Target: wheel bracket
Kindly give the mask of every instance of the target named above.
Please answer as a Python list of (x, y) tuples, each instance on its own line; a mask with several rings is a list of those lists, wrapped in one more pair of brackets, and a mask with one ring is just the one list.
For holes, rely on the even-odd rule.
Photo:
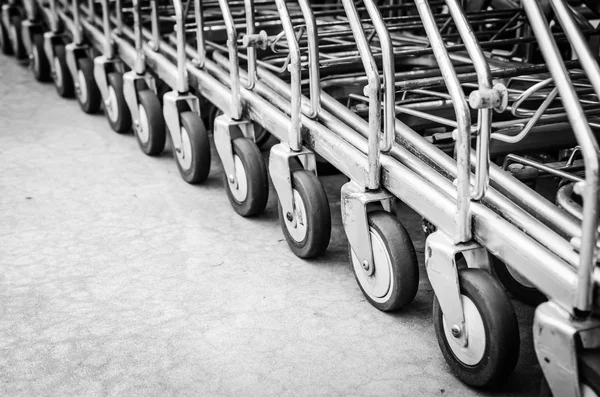
[(80, 90), (80, 84), (78, 76), (79, 69), (77, 59), (81, 57), (87, 56), (88, 46), (84, 45), (78, 45), (74, 43), (70, 43), (65, 46), (66, 58), (66, 63), (68, 67), (71, 74), (75, 89), (79, 98)]
[(200, 116), (199, 100), (196, 96), (189, 94), (182, 94), (177, 91), (171, 91), (163, 95), (163, 114), (166, 125), (168, 128), (173, 144), (174, 149), (178, 157), (182, 157), (182, 145), (180, 113), (180, 109), (181, 105), (187, 105), (191, 111)]
[(351, 181), (342, 186), (341, 191), (341, 205), (343, 226), (351, 248), (354, 253), (357, 257), (363, 269), (369, 276), (373, 274), (375, 269), (373, 255), (367, 209), (369, 203), (380, 202), (384, 205), (384, 210), (391, 211), (392, 202), (395, 198), (392, 194), (382, 189), (371, 191), (365, 191), (364, 187), (353, 181)]
[(232, 142), (236, 137), (243, 136), (248, 137), (254, 140), (254, 130), (253, 123), (247, 120), (235, 120), (224, 114), (215, 118), (214, 125), (214, 140), (216, 148), (222, 163), (225, 174), (229, 183), (235, 188), (239, 185), (236, 177), (236, 173)]
[(295, 205), (293, 197), (293, 189), (291, 179), (291, 174), (290, 159), (295, 157), (299, 159), (305, 169), (316, 174), (316, 159), (314, 153), (305, 147), (303, 147), (298, 151), (293, 151), (287, 143), (280, 143), (275, 145), (271, 148), (269, 162), (269, 172), (280, 202), (284, 216), (283, 220), (289, 228), (294, 228), (298, 225), (294, 212)]
[(464, 257), (467, 267), (473, 267), (480, 268), (489, 272), (490, 268), (489, 256), (485, 248), (474, 242), (455, 244), (450, 236), (439, 230), (427, 236), (425, 251), (425, 263), (428, 276), (441, 308), (443, 315), (457, 342), (465, 348), (468, 344), (468, 338), (461, 298), (458, 272), (457, 255), (460, 254)]
[(577, 359), (579, 340), (584, 348), (597, 348), (600, 344), (600, 321), (593, 319), (587, 319), (580, 321), (575, 320), (568, 311), (560, 307), (557, 303), (550, 301), (538, 306), (535, 312), (533, 327), (534, 346), (537, 357), (549, 386), (554, 396), (575, 397), (581, 397), (581, 391)]

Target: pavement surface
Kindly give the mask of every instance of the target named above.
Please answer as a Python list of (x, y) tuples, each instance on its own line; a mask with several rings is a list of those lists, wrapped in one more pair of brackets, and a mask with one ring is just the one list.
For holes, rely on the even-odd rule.
[(103, 114), (87, 115), (80, 111), (76, 101), (58, 98), (52, 85), (36, 83), (31, 72), (12, 58), (0, 55), (0, 396), (422, 396), (537, 396), (541, 373), (532, 348), (531, 328), (533, 309), (515, 301), (521, 332), (521, 353), (516, 371), (500, 389), (484, 391), (468, 388), (452, 375), (439, 350), (431, 318), (432, 292), (422, 264), (424, 243), (419, 217), (404, 207), (401, 216), (411, 235), (419, 255), (421, 274), (420, 290), (414, 302), (401, 312), (390, 314), (379, 312), (365, 300), (356, 283), (347, 256), (347, 242), (341, 226), (339, 192), (344, 176), (323, 177), (331, 207), (334, 228), (327, 255), (311, 262), (296, 258), (288, 248), (279, 225), (276, 196), (272, 188), (266, 212), (253, 220), (239, 217), (230, 206), (222, 184), (222, 168), (213, 147), (212, 173), (205, 184), (191, 187), (180, 178), (169, 145), (161, 157), (148, 158), (139, 149), (134, 135), (113, 133)]

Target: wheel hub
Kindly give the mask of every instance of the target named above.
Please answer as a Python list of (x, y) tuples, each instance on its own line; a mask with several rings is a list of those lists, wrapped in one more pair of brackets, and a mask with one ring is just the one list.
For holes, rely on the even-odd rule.
[(115, 91), (113, 87), (109, 85), (108, 92), (108, 99), (106, 103), (106, 110), (108, 114), (109, 119), (113, 122), (116, 122), (118, 118), (117, 96)]
[(139, 116), (139, 120), (135, 124), (137, 128), (136, 129), (138, 137), (142, 143), (146, 144), (149, 140), (149, 123), (147, 114), (144, 107), (140, 104), (138, 107)]
[(76, 88), (78, 98), (79, 98), (80, 102), (84, 103), (87, 102), (87, 97), (88, 95), (87, 90), (87, 86), (85, 76), (82, 70), (78, 70), (78, 85)]
[(373, 300), (377, 302), (384, 302), (392, 290), (393, 286), (392, 268), (391, 259), (382, 238), (371, 227), (370, 231), (371, 245), (373, 256), (373, 263), (366, 261), (361, 263), (353, 250), (351, 252), (353, 266), (358, 280), (364, 292)]
[(232, 195), (237, 202), (241, 203), (245, 201), (247, 197), (248, 193), (248, 185), (246, 173), (245, 169), (241, 160), (239, 156), (234, 154), (235, 176), (234, 178), (228, 178), (229, 187)]
[(53, 73), (52, 73), (55, 84), (58, 87), (62, 87), (62, 83), (63, 79), (61, 67), (58, 57), (54, 57), (54, 68)]
[(456, 325), (450, 327), (447, 323), (446, 318), (443, 319), (443, 328), (445, 336), (449, 346), (456, 358), (466, 365), (472, 366), (476, 365), (480, 362), (484, 355), (486, 347), (486, 343), (485, 328), (482, 317), (472, 300), (465, 295), (461, 295), (461, 299), (464, 313), (467, 342), (467, 346), (462, 346), (457, 339), (461, 336), (461, 329)]
[[(305, 205), (299, 193), (296, 189), (293, 189), (293, 193), (294, 207), (291, 221), (286, 213), (286, 226), (289, 233), (292, 238), (297, 242), (302, 242), (306, 237), (307, 231), (307, 227), (306, 220), (307, 218)], [(295, 227), (291, 225), (295, 217), (296, 222)]]
[(181, 147), (176, 151), (177, 159), (182, 169), (186, 171), (190, 169), (192, 162), (192, 148), (189, 134), (187, 130), (183, 127), (181, 127)]

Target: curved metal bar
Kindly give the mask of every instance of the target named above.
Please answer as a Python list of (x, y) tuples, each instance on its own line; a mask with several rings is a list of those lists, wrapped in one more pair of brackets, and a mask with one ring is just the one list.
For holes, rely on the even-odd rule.
[(111, 33), (110, 23), (109, 6), (109, 0), (101, 0), (102, 12), (102, 20), (103, 32), (105, 37), (104, 48), (104, 55), (108, 60), (112, 60), (114, 57), (113, 41)]
[(237, 40), (237, 33), (234, 20), (227, 0), (219, 0), (219, 4), (223, 17), (227, 33), (227, 45), (230, 62), (232, 66), (230, 70), (230, 79), (232, 98), (230, 105), (230, 114), (229, 116), (236, 120), (240, 119), (242, 115), (242, 110), (240, 92), (239, 64)]
[(141, 13), (140, 0), (132, 0), (134, 23), (133, 21), (134, 35), (134, 39), (136, 52), (135, 65), (134, 63), (135, 72), (139, 75), (143, 75), (146, 71), (145, 57), (143, 50), (143, 42), (141, 20)]
[(173, 3), (176, 23), (174, 28), (176, 36), (176, 48), (177, 54), (176, 58), (177, 68), (177, 84), (176, 88), (179, 93), (186, 93), (189, 91), (188, 74), (186, 66), (187, 59), (186, 54), (185, 23), (185, 19), (182, 1), (180, 0), (173, 0)]
[(343, 5), (356, 42), (357, 46), (367, 77), (367, 85), (364, 89), (364, 94), (369, 100), (369, 119), (368, 148), (367, 152), (369, 165), (366, 186), (370, 190), (378, 189), (380, 185), (380, 177), (381, 167), (379, 138), (381, 123), (381, 83), (376, 62), (371, 51), (357, 11), (353, 0), (342, 0)]
[(455, 216), (456, 224), (455, 243), (468, 242), (472, 237), (470, 207), (470, 146), (471, 128), (470, 111), (462, 88), (449, 56), (427, 0), (415, 0), (415, 2), (436, 59), (447, 86), (449, 94), (452, 95), (458, 128), (454, 131), (456, 143), (455, 148), (457, 159), (457, 212)]
[(195, 58), (197, 63), (197, 67), (203, 68), (206, 61), (206, 51), (204, 33), (204, 19), (202, 10), (203, 6), (202, 0), (194, 0), (194, 6), (196, 25), (196, 36), (197, 58)]
[(301, 64), (300, 51), (299, 47), (289, 13), (286, 5), (285, 0), (275, 0), (285, 34), (289, 49), (290, 59), (290, 64), (287, 66), (291, 76), (291, 121), (288, 133), (290, 148), (294, 151), (302, 150), (301, 122), (300, 118), (301, 114)]
[[(548, 27), (547, 21), (540, 8), (539, 4), (534, 0), (523, 0), (522, 4), (531, 22), (532, 30), (537, 38), (540, 49), (560, 94), (574, 133), (580, 147), (586, 171), (585, 178), (585, 183), (580, 185), (580, 191), (584, 201), (581, 233), (580, 264), (578, 271), (578, 287), (575, 292), (573, 306), (579, 310), (586, 312), (591, 309), (592, 301), (592, 275), (595, 265), (595, 251), (597, 239), (598, 216), (599, 170), (598, 144), (594, 137), (586, 118), (573, 85), (556, 44)], [(584, 41), (583, 36), (574, 22), (565, 4), (560, 0), (551, 2), (556, 14), (580, 60), (582, 66), (589, 76), (594, 88), (600, 91), (600, 71)]]
[(83, 41), (83, 36), (81, 24), (80, 20), (80, 16), (78, 0), (72, 0), (72, 12), (74, 29), (73, 32), (73, 42), (77, 45), (82, 45)]
[(386, 153), (390, 151), (395, 140), (395, 61), (393, 53), (393, 46), (389, 31), (387, 28), (379, 10), (372, 0), (365, 0), (364, 4), (374, 26), (381, 46), (383, 66), (383, 78), (384, 88), (383, 92), (384, 100), (384, 118), (383, 137), (379, 147), (382, 152)]
[[(478, 84), (481, 91), (489, 91), (493, 89), (490, 69), (480, 46), (461, 6), (457, 0), (446, 0), (446, 3), (472, 62), (478, 77)], [(484, 196), (489, 183), (489, 146), (491, 130), (492, 112), (492, 108), (488, 107), (483, 109), (478, 109), (478, 130), (476, 156), (475, 183), (475, 188), (470, 197), (475, 200), (481, 200)]]
[(317, 26), (316, 21), (308, 0), (298, 0), (305, 22), (309, 54), (308, 58), (309, 66), (310, 103), (311, 105), (310, 110), (307, 114), (308, 117), (313, 118), (317, 117), (321, 108), (320, 99), (321, 88), (320, 85), (320, 71), (319, 50), (318, 46), (319, 42)]

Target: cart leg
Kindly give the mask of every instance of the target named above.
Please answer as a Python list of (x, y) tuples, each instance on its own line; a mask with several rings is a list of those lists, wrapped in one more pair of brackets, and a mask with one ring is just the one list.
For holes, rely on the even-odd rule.
[[(436, 231), (427, 237), (425, 251), (425, 262), (428, 275), (435, 294), (433, 310), (433, 317), (436, 334), (440, 348), (447, 363), (458, 378), (468, 385), (479, 387), (498, 385), (508, 377), (514, 368), (518, 359), (520, 347), (520, 339), (517, 319), (509, 298), (499, 282), (491, 276), (488, 251), (474, 242), (455, 245), (452, 238), (441, 231)], [(460, 257), (464, 258), (464, 262), (458, 261)]]
[(214, 122), (214, 142), (223, 166), (226, 191), (231, 204), (235, 211), (242, 216), (247, 217), (255, 215), (263, 211), (267, 203), (269, 186), (266, 167), (262, 155), (255, 142), (254, 126), (252, 122), (244, 120), (236, 121), (225, 115), (219, 115)]
[(203, 182), (208, 176), (210, 170), (211, 156), (208, 135), (200, 116), (199, 99), (193, 95), (180, 93), (176, 91), (170, 91), (163, 96), (163, 116), (172, 140), (174, 153), (180, 174), (185, 181), (191, 184)]
[[(269, 163), (269, 172), (279, 199), (279, 206), (280, 220), (285, 237), (292, 251), (301, 258), (310, 258), (322, 254), (328, 246), (331, 233), (331, 220), (329, 206), (325, 192), (316, 175), (316, 161), (314, 153), (304, 147), (299, 151), (293, 151), (285, 142), (272, 146)], [(292, 162), (298, 165), (298, 159), (302, 169), (292, 170)]]
[(418, 289), (419, 276), (418, 263), (413, 244), (406, 230), (396, 216), (391, 213), (395, 205), (395, 197), (385, 190), (367, 191), (356, 182), (351, 181), (341, 188), (341, 204), (343, 225), (350, 247), (350, 258), (358, 285), (369, 302), (379, 310), (390, 311), (399, 309), (409, 304), (414, 298)]
[(577, 321), (566, 311), (553, 302), (545, 302), (537, 307), (534, 318), (533, 330), (535, 351), (547, 382), (554, 396), (575, 397), (580, 397), (584, 387), (590, 387), (587, 380), (581, 378), (579, 364), (579, 349), (600, 349), (600, 322), (596, 320), (589, 320)]

